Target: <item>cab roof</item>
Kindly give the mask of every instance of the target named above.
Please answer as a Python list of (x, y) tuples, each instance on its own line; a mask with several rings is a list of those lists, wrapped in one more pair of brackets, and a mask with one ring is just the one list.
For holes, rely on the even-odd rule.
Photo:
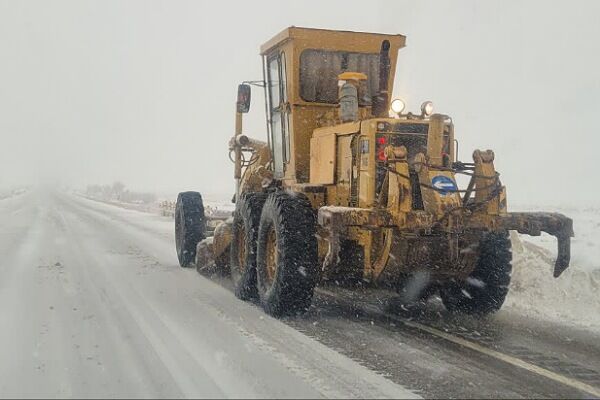
[(308, 44), (314, 48), (319, 48), (335, 50), (345, 50), (349, 46), (359, 52), (379, 52), (382, 41), (387, 39), (393, 47), (400, 48), (404, 47), (406, 38), (405, 36), (397, 34), (387, 34), (334, 30), (307, 28), (291, 26), (285, 29), (261, 46), (259, 54), (264, 55), (288, 41), (297, 40), (303, 42), (304, 47)]

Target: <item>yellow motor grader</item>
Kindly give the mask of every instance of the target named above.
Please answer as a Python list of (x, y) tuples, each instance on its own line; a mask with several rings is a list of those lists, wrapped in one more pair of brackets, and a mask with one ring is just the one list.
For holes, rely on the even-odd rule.
[[(258, 301), (269, 315), (280, 316), (300, 313), (309, 308), (315, 286), (321, 282), (395, 290), (405, 302), (420, 301), (438, 292), (448, 310), (483, 315), (499, 310), (508, 292), (511, 273), (511, 246), (508, 233), (511, 229), (523, 234), (539, 235), (543, 232), (556, 236), (559, 248), (553, 276), (557, 277), (569, 266), (572, 220), (558, 213), (508, 213), (506, 192), (494, 167), (494, 152), (475, 150), (471, 162), (458, 161), (453, 121), (449, 116), (433, 112), (432, 102), (424, 102), (419, 113), (405, 112), (401, 99), (390, 101), (398, 52), (405, 44), (405, 36), (289, 27), (261, 47), (264, 80), (243, 82), (238, 88), (235, 133), (229, 144), (236, 183), (234, 216), (217, 227), (212, 237), (206, 237), (206, 220), (199, 192), (180, 192), (176, 205), (176, 245), (180, 266), (217, 267), (230, 272), (238, 298)], [(241, 116), (249, 111), (252, 85), (264, 88), (267, 125), (266, 142), (243, 135)], [(458, 188), (456, 175), (465, 175), (465, 189)]]

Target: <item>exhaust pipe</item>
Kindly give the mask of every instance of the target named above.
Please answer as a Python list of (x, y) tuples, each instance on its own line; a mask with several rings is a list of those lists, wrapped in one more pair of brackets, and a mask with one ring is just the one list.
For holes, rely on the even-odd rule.
[(379, 86), (377, 95), (372, 99), (372, 114), (376, 117), (388, 117), (389, 99), (388, 87), (389, 75), (391, 66), (389, 54), (390, 43), (387, 39), (382, 42), (379, 59)]

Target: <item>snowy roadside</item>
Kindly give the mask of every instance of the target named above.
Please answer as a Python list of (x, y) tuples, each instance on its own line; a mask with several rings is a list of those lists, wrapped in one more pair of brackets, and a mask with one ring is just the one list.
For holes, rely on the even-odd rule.
[[(89, 196), (82, 192), (76, 192), (73, 194), (92, 200), (101, 202), (123, 208), (143, 212), (163, 215), (163, 211), (162, 204), (166, 202), (169, 203), (174, 203), (177, 196), (159, 196), (157, 201), (150, 203), (133, 203), (114, 200), (108, 200)], [(234, 208), (233, 204), (213, 196), (203, 196), (203, 202), (205, 207), (207, 206), (214, 210), (217, 210), (225, 212), (233, 212)]]
[(14, 189), (0, 189), (0, 200), (2, 200), (10, 198), (21, 195), (27, 191), (27, 189), (23, 188), (16, 188)]
[(552, 278), (553, 266), (557, 251), (555, 238), (545, 234), (539, 237), (533, 237), (515, 234), (511, 236), (513, 244), (513, 271), (511, 287), (505, 307), (529, 317), (576, 325), (584, 328), (600, 331), (600, 247), (600, 207), (570, 208), (552, 208), (572, 218), (574, 222), (575, 237), (572, 238), (571, 265), (559, 278)]
[(600, 298), (597, 293), (600, 288), (600, 269), (590, 269), (575, 262), (558, 278), (552, 278), (553, 266), (556, 250), (552, 252), (531, 242), (527, 239), (515, 238), (513, 234), (513, 270), (511, 286), (505, 305), (505, 309), (511, 309), (530, 318), (549, 320), (578, 326), (600, 332)]

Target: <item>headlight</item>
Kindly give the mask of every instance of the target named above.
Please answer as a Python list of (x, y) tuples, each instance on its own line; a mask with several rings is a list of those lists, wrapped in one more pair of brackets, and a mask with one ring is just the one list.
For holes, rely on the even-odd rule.
[(404, 110), (405, 106), (405, 104), (403, 100), (399, 99), (394, 99), (391, 103), (391, 109), (394, 113), (399, 114)]
[(430, 101), (425, 101), (421, 106), (421, 111), (422, 115), (426, 116), (430, 116), (433, 112), (433, 103)]

